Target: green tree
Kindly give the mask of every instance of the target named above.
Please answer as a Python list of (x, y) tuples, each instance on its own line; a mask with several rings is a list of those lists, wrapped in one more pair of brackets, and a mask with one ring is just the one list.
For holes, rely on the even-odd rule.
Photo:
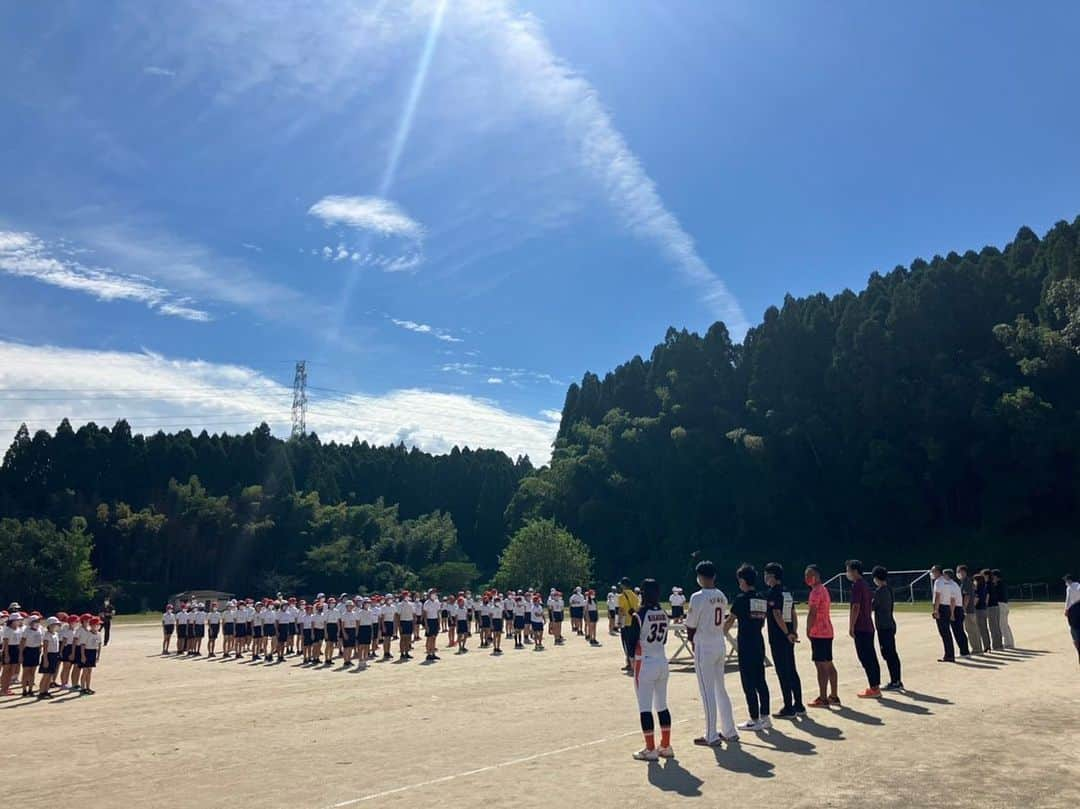
[(591, 578), (592, 559), (586, 545), (551, 519), (537, 519), (527, 523), (514, 534), (506, 548), (500, 556), (499, 567), (494, 580), (495, 585), (502, 589), (525, 586), (552, 586), (565, 590), (581, 583), (587, 583)]
[(86, 604), (94, 595), (95, 572), (90, 563), (92, 536), (86, 532), (87, 524), (83, 518), (75, 517), (67, 530), (59, 530), (51, 521), (30, 519), (24, 521), (8, 518), (0, 520), (0, 557), (6, 561), (0, 568), (0, 592), (8, 593), (26, 605), (52, 611), (60, 607), (78, 608)]

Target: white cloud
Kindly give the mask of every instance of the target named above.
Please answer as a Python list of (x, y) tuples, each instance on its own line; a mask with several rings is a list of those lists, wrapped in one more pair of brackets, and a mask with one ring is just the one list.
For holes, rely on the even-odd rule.
[(414, 321), (394, 318), (390, 318), (391, 322), (395, 325), (399, 327), (416, 333), (432, 335), (441, 341), (453, 343), (460, 343), (464, 341), (460, 338), (457, 338), (442, 330), (427, 324), (419, 323)]
[(424, 228), (406, 214), (392, 201), (378, 197), (338, 196), (327, 196), (312, 205), (307, 213), (320, 219), (328, 225), (343, 225), (359, 230), (369, 231), (381, 236), (395, 236), (416, 241), (423, 240)]
[(488, 384), (498, 385), (503, 383), (502, 379), (498, 377), (490, 377), (486, 380)]
[(240, 245), (249, 250), (260, 253), (263, 252), (263, 248), (255, 244), (245, 242)]
[(549, 409), (540, 410), (541, 415), (545, 417), (546, 419), (557, 422), (561, 422), (562, 415), (561, 411)]
[(0, 230), (0, 271), (13, 276), (27, 278), (53, 286), (90, 295), (98, 300), (110, 302), (123, 300), (141, 303), (162, 314), (198, 321), (209, 321), (209, 313), (190, 306), (193, 301), (189, 298), (177, 299), (166, 289), (141, 276), (120, 273), (108, 268), (87, 266), (70, 256), (78, 251), (70, 250), (63, 241), (51, 246), (33, 234)]
[(152, 65), (144, 67), (143, 72), (149, 75), (172, 78), (176, 76), (176, 72), (172, 70)]
[[(0, 431), (13, 434), (22, 420), (32, 429), (52, 429), (66, 416), (76, 425), (91, 420), (110, 426), (117, 418), (126, 418), (137, 432), (183, 429), (242, 432), (265, 420), (280, 437), (290, 433), (291, 388), (247, 367), (165, 357), (155, 353), (114, 352), (46, 346), (30, 346), (0, 340)], [(355, 437), (379, 445), (403, 440), (427, 452), (445, 453), (455, 446), (499, 448), (513, 457), (527, 453), (535, 463), (547, 463), (557, 424), (512, 413), (478, 397), (403, 388), (379, 395), (358, 393), (330, 398), (311, 393), (307, 425), (325, 441), (349, 442)]]

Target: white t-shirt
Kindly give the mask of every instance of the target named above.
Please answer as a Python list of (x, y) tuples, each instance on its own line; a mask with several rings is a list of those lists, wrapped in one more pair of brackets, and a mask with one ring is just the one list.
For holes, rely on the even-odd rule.
[(670, 597), (669, 602), (672, 607), (679, 606), (683, 606), (686, 602), (686, 598), (684, 594), (680, 593), (672, 593)]
[(162, 621), (163, 625), (168, 626), (174, 626), (177, 622), (177, 617), (175, 613), (171, 611), (167, 611), (162, 614)]
[(11, 646), (18, 647), (23, 629), (18, 629), (5, 625), (0, 632), (0, 644), (6, 641)]
[(434, 599), (429, 598), (423, 602), (423, 614), (426, 620), (434, 620), (438, 619), (441, 608), (439, 601)]
[(398, 616), (400, 621), (409, 622), (413, 621), (413, 605), (411, 601), (407, 600), (402, 600), (396, 607), (395, 611)]
[(582, 607), (586, 604), (586, 599), (584, 595), (574, 592), (569, 598), (569, 604), (571, 608), (578, 607)]
[(103, 638), (100, 632), (92, 632), (87, 630), (83, 638), (82, 646), (86, 649), (98, 649), (102, 648), (102, 642)]
[[(70, 624), (66, 624), (61, 627), (59, 635), (62, 645), (71, 645), (74, 641), (75, 631)], [(175, 619), (174, 621), (171, 623), (175, 623)]]
[(1080, 582), (1075, 581), (1068, 584), (1066, 588), (1065, 599), (1065, 608), (1068, 609), (1077, 604), (1080, 604)]
[(531, 622), (535, 624), (539, 624), (544, 622), (544, 614), (543, 605), (538, 603), (534, 603), (531, 608)]
[(28, 648), (39, 648), (42, 646), (44, 630), (39, 627), (37, 628), (26, 627), (22, 631), (21, 642)]
[(207, 612), (200, 610), (194, 613), (193, 616), (194, 623), (197, 625), (205, 625), (207, 618)]
[(556, 597), (551, 600), (551, 608), (553, 612), (560, 612), (564, 611), (565, 603), (562, 597)]
[(418, 620), (422, 617), (423, 613), (423, 606), (422, 602), (418, 601), (411, 602), (412, 604), (413, 619)]
[(324, 611), (314, 613), (312, 623), (314, 629), (325, 629), (328, 618), (328, 614)]
[(686, 626), (695, 630), (694, 645), (722, 645), (725, 641), (723, 630), (723, 623), (729, 611), (729, 605), (725, 593), (715, 588), (699, 590), (690, 597)]
[(208, 613), (206, 615), (207, 622), (211, 625), (217, 625), (221, 623), (222, 619), (222, 613), (216, 610)]
[(46, 632), (44, 636), (44, 640), (47, 653), (58, 653), (60, 650), (60, 637), (58, 633), (54, 632)]
[(513, 605), (513, 612), (515, 616), (524, 616), (526, 613), (526, 605), (523, 599), (515, 599)]
[(613, 614), (617, 611), (619, 598), (617, 593), (613, 592), (609, 592), (606, 600), (609, 613)]

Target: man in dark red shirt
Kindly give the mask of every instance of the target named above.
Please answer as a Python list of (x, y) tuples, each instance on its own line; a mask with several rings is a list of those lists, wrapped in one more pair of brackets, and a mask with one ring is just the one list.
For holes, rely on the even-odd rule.
[(872, 593), (862, 574), (862, 563), (858, 560), (853, 559), (846, 562), (846, 576), (852, 584), (849, 618), (849, 633), (854, 640), (858, 658), (866, 673), (869, 687), (857, 695), (862, 698), (876, 698), (881, 696), (880, 685), (881, 670), (874, 644), (874, 626), (872, 618)]

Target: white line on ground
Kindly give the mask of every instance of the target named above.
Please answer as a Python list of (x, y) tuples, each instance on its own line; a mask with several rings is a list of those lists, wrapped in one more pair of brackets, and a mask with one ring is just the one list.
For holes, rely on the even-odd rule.
[[(435, 785), (540, 759), (640, 734), (640, 730), (635, 730), (539, 753), (475, 769), (441, 777), (351, 799), (334, 804), (331, 809), (338, 809), (420, 788)], [(680, 724), (690, 721), (683, 719), (672, 724)]]

